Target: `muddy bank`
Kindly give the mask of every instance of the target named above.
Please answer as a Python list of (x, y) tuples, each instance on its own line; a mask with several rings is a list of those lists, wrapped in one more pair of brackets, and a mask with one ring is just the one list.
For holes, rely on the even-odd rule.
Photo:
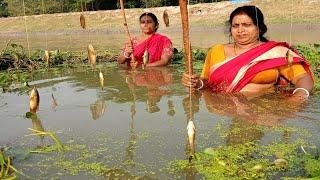
[[(122, 47), (123, 43), (127, 40), (125, 33), (122, 29), (113, 29), (103, 29), (93, 30), (89, 32), (72, 30), (68, 31), (35, 32), (29, 34), (29, 43), (31, 49), (45, 49), (47, 44), (49, 50), (54, 50), (58, 49), (62, 50), (79, 51), (85, 51), (88, 43), (92, 43), (98, 51), (112, 50), (116, 50)], [(291, 40), (292, 44), (319, 43), (320, 41), (320, 24), (293, 24), (292, 29), (290, 24), (279, 24), (277, 25), (272, 25), (268, 26), (269, 29), (266, 35), (271, 40), (290, 42), (290, 30), (291, 32)], [(205, 49), (216, 43), (228, 43), (229, 39), (226, 27), (195, 26), (191, 26), (191, 40), (194, 47)], [(0, 33), (0, 49), (5, 48), (7, 42), (11, 39), (11, 43), (16, 43), (21, 44), (25, 47), (27, 47), (27, 39), (25, 33), (20, 32), (18, 33)], [(182, 28), (178, 26), (165, 29), (163, 27), (159, 29), (159, 33), (165, 34), (171, 38), (175, 47), (181, 48), (182, 42)], [(132, 29), (132, 34), (137, 34), (139, 33), (138, 29)]]

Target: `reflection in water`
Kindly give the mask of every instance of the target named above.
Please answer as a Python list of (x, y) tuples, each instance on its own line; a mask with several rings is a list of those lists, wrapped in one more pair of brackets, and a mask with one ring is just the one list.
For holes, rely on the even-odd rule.
[[(121, 72), (126, 78), (126, 82), (133, 97), (134, 103), (138, 99), (144, 99), (147, 106), (146, 111), (150, 113), (160, 112), (160, 109), (157, 103), (162, 99), (160, 98), (171, 93), (171, 91), (167, 89), (163, 89), (162, 87), (170, 85), (173, 83), (172, 69), (168, 67), (158, 67), (156, 68), (147, 68), (142, 71), (135, 70), (135, 71), (126, 71)], [(145, 93), (141, 94), (147, 96), (138, 97), (136, 91), (141, 90), (142, 87), (144, 87)], [(172, 104), (170, 114), (175, 114)]]
[[(32, 121), (32, 129), (35, 129), (33, 130), (44, 132), (44, 129), (40, 119), (37, 115), (36, 113), (31, 112), (27, 112), (26, 115), (26, 117), (31, 119)], [(44, 135), (40, 135), (39, 133), (38, 137), (39, 136), (38, 148), (43, 148), (45, 146), (44, 141)]]
[[(238, 96), (234, 95), (218, 94), (214, 94), (206, 90), (203, 94), (206, 106), (209, 112), (216, 114), (229, 116), (233, 117), (230, 127), (229, 131), (230, 131), (229, 135), (227, 139), (227, 144), (231, 145), (234, 144), (241, 144), (247, 142), (251, 142), (256, 140), (260, 140), (264, 135), (261, 129), (257, 125), (272, 127), (278, 125), (282, 120), (295, 117), (297, 112), (299, 112), (306, 104), (297, 104), (289, 103), (290, 99), (282, 96), (278, 96), (274, 94), (268, 94), (258, 97), (250, 98), (240, 95)], [(283, 136), (286, 137), (291, 135), (288, 133)]]
[(175, 108), (173, 104), (173, 101), (172, 100), (168, 100), (167, 102), (168, 108), (169, 109), (167, 113), (169, 116), (174, 116), (176, 112), (175, 113)]
[(249, 142), (254, 142), (260, 140), (264, 135), (264, 133), (262, 129), (256, 126), (256, 124), (252, 122), (246, 121), (246, 119), (238, 118), (234, 117), (229, 128), (229, 133), (226, 140), (227, 145), (231, 145), (242, 144)]
[(285, 97), (282, 95), (277, 96), (276, 94), (267, 94), (259, 97), (255, 97), (251, 99), (241, 95), (237, 96), (221, 94), (215, 94), (208, 91), (204, 91), (203, 95), (207, 109), (212, 113), (240, 118), (248, 122), (251, 122), (256, 124), (270, 127), (279, 124), (280, 121), (286, 118), (295, 117), (296, 113), (300, 111), (306, 104), (298, 104), (290, 103), (290, 99)]
[(135, 123), (134, 118), (136, 113), (135, 104), (132, 104), (131, 107), (131, 116), (130, 131), (130, 135), (127, 148), (126, 147), (125, 153), (126, 151), (124, 161), (127, 165), (135, 166), (134, 161), (134, 150), (136, 146), (137, 139), (137, 135), (135, 131)]
[(90, 108), (93, 120), (97, 120), (98, 119), (103, 115), (105, 111), (106, 105), (105, 101), (102, 99), (98, 99), (95, 103), (90, 105)]
[(52, 100), (52, 109), (55, 109), (58, 105), (58, 104), (53, 94), (54, 93), (51, 94)]

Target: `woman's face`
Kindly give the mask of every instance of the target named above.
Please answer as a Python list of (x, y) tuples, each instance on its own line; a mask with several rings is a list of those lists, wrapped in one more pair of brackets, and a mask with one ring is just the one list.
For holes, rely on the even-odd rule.
[(252, 20), (248, 15), (244, 14), (239, 14), (235, 16), (234, 15), (231, 26), (231, 34), (235, 42), (239, 44), (247, 44), (256, 42), (259, 38), (259, 31), (258, 27), (254, 24)]
[(140, 21), (140, 27), (143, 33), (146, 34), (151, 34), (155, 33), (156, 29), (156, 25), (152, 18), (148, 16), (143, 16)]

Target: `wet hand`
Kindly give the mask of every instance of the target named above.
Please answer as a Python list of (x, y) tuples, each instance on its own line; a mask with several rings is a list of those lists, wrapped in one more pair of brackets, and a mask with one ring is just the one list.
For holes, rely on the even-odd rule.
[(189, 88), (192, 87), (190, 88), (195, 89), (197, 87), (198, 87), (199, 82), (200, 84), (200, 80), (199, 76), (194, 74), (190, 76), (188, 73), (183, 73), (182, 80), (182, 84), (187, 87)]
[(124, 50), (124, 51), (128, 57), (129, 56), (133, 53), (133, 48), (131, 44), (132, 43), (126, 43)]

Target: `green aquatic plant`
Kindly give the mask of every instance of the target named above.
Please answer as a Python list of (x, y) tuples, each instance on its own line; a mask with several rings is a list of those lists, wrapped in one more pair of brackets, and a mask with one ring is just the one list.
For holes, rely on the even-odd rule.
[[(319, 177), (320, 170), (319, 149), (317, 147), (306, 140), (312, 136), (310, 133), (306, 133), (304, 129), (292, 127), (288, 127), (283, 125), (273, 128), (258, 126), (242, 126), (234, 123), (231, 129), (225, 130), (219, 121), (214, 130), (217, 135), (225, 140), (227, 144), (214, 147), (208, 147), (203, 150), (196, 153), (196, 158), (190, 163), (188, 159), (171, 161), (169, 168), (173, 174), (186, 171), (189, 168), (194, 168), (197, 173), (201, 175), (206, 179), (272, 179), (279, 176), (284, 177)], [(274, 135), (270, 142), (266, 144), (255, 138), (242, 136), (246, 132), (250, 132), (250, 134), (257, 133)], [(287, 137), (287, 133), (291, 133), (295, 135), (295, 139), (291, 140)], [(312, 151), (313, 155), (307, 153), (305, 149)], [(277, 136), (282, 133), (281, 139)], [(233, 137), (237, 140), (232, 140)], [(247, 140), (240, 140), (243, 138)]]
[(60, 152), (63, 152), (65, 148), (64, 147), (62, 143), (59, 138), (58, 138), (54, 132), (48, 131), (42, 131), (30, 128), (27, 128), (35, 133), (27, 135), (30, 136), (36, 135), (39, 136), (44, 136), (46, 135), (52, 138), (56, 144), (56, 148), (54, 147), (41, 149), (36, 151), (31, 151), (34, 152), (40, 153), (45, 152), (50, 152), (54, 150), (55, 149), (56, 149)]
[(2, 148), (0, 151), (0, 179), (16, 179), (16, 177), (15, 173), (19, 174), (23, 176), (27, 177), (26, 175), (18, 170), (14, 167), (12, 162), (13, 158), (9, 156), (5, 156), (4, 150)]

